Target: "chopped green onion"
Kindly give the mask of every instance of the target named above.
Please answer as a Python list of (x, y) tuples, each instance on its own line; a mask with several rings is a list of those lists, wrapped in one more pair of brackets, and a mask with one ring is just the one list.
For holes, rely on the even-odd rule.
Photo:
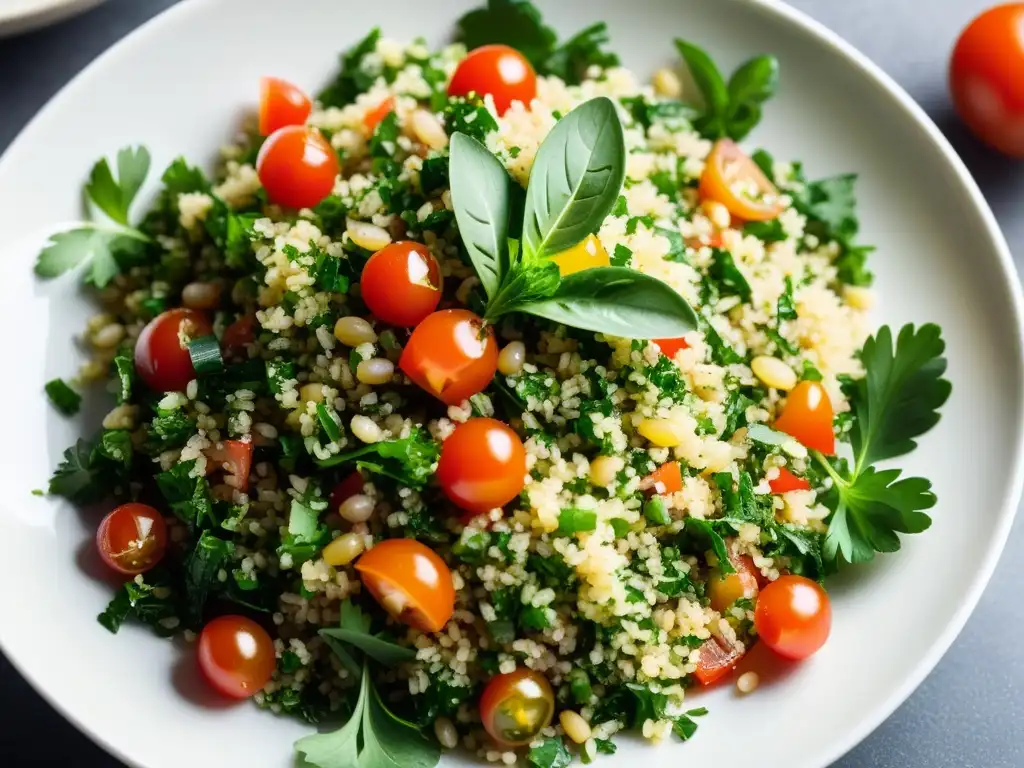
[(333, 411), (329, 409), (323, 403), (317, 404), (317, 415), (324, 432), (331, 442), (336, 442), (341, 439), (342, 435), (339, 423)]
[(76, 414), (79, 410), (82, 398), (79, 394), (72, 389), (62, 379), (58, 378), (46, 383), (44, 389), (53, 405), (64, 415), (69, 416)]
[(564, 508), (560, 511), (558, 532), (564, 534), (572, 534), (580, 532), (586, 532), (595, 530), (597, 525), (597, 516), (595, 511), (576, 508)]
[(631, 526), (626, 520), (619, 518), (609, 519), (609, 522), (616, 538), (622, 538), (626, 536)]
[(671, 519), (666, 506), (662, 498), (658, 496), (654, 496), (645, 503), (643, 510), (646, 519), (654, 525), (666, 525), (670, 523)]
[(220, 373), (224, 370), (224, 364), (219, 343), (215, 336), (210, 335), (191, 340), (188, 345), (189, 354), (197, 376), (203, 376)]
[(776, 446), (781, 446), (792, 440), (790, 436), (772, 429), (763, 424), (752, 424), (748, 429), (748, 436), (751, 440), (765, 445)]
[(505, 619), (499, 619), (487, 623), (488, 630), (493, 640), (500, 644), (510, 643), (515, 640), (516, 634), (515, 625), (511, 620)]
[(379, 342), (384, 349), (388, 351), (395, 351), (401, 348), (394, 331), (388, 329), (381, 332), (379, 336)]
[(537, 631), (549, 628), (551, 624), (548, 618), (546, 610), (542, 607), (530, 606), (523, 610), (519, 617), (519, 624), (523, 629)]

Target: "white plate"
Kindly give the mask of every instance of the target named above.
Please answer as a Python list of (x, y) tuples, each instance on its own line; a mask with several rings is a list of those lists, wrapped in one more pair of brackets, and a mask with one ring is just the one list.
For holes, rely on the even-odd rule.
[[(642, 73), (673, 59), (672, 35), (699, 41), (729, 67), (753, 52), (774, 52), (782, 62), (782, 86), (750, 144), (768, 146), (779, 158), (802, 158), (811, 176), (857, 170), (864, 240), (880, 246), (872, 261), (881, 295), (880, 322), (936, 321), (944, 328), (954, 389), (939, 426), (902, 465), (933, 480), (939, 499), (931, 531), (906, 539), (902, 553), (847, 572), (831, 584), (836, 625), (824, 651), (742, 699), (726, 687), (700, 699), (712, 709), (693, 742), (651, 748), (628, 743), (600, 765), (706, 765), (755, 761), (763, 765), (820, 768), (839, 756), (881, 722), (919, 683), (959, 632), (994, 567), (1017, 507), (1021, 481), (1024, 374), (1021, 350), (1021, 296), (1004, 240), (972, 179), (933, 125), (897, 86), (833, 34), (787, 8), (738, 0), (592, 0), (588, 4), (544, 3), (548, 20), (565, 32), (604, 18), (625, 61)], [(379, 22), (391, 37), (443, 40), (466, 1), (356, 3), (311, 0), (298, 4), (251, 0), (185, 2), (147, 24), (102, 56), (46, 107), (0, 160), (0, 315), (6, 323), (6, 375), (0, 378), (0, 398), (6, 403), (0, 502), (0, 645), (27, 678), (80, 728), (128, 762), (148, 768), (238, 765), (279, 768), (290, 764), (291, 742), (307, 728), (244, 706), (213, 708), (196, 700), (189, 655), (135, 627), (113, 638), (94, 622), (112, 591), (94, 575), (91, 541), (97, 518), (28, 493), (44, 484), (61, 452), (84, 427), (58, 418), (41, 395), (44, 380), (73, 371), (79, 355), (71, 336), (89, 312), (71, 278), (44, 285), (34, 281), (30, 265), (47, 231), (79, 215), (80, 186), (94, 159), (133, 141), (148, 144), (159, 168), (179, 153), (199, 162), (211, 159), (242, 109), (254, 105), (259, 75), (278, 74), (314, 89), (334, 71), (337, 53)]]
[(70, 17), (99, 4), (105, 0), (0, 0), (0, 37), (17, 34), (49, 25)]

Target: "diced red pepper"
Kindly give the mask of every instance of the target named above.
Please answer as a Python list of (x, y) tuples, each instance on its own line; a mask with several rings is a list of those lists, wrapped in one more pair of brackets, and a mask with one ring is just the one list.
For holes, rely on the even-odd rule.
[(773, 494), (784, 494), (792, 491), (809, 490), (811, 487), (810, 482), (805, 478), (799, 477), (783, 466), (779, 471), (779, 475), (775, 478), (769, 481), (769, 486)]
[(700, 655), (694, 675), (702, 685), (707, 686), (712, 684), (729, 674), (736, 667), (743, 655), (740, 651), (716, 636), (712, 636), (700, 646)]
[(224, 470), (224, 483), (244, 492), (248, 488), (253, 452), (253, 445), (251, 441), (245, 440), (226, 440), (216, 446), (206, 449), (204, 453), (208, 461), (207, 473)]
[(680, 337), (675, 339), (656, 339), (652, 340), (659, 346), (662, 354), (672, 359), (678, 351), (688, 348), (688, 344), (685, 339)]
[(641, 487), (645, 489), (652, 489), (656, 494), (663, 495), (675, 493), (682, 490), (682, 478), (679, 462), (675, 461), (669, 461), (662, 465), (642, 481)]

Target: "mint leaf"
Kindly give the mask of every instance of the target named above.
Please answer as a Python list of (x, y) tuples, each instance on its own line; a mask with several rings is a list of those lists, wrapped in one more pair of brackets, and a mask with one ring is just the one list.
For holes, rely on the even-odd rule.
[(340, 627), (320, 629), (319, 633), (322, 637), (331, 638), (353, 646), (374, 660), (386, 667), (393, 667), (400, 663), (415, 660), (417, 651), (396, 644), (377, 635), (370, 634), (370, 618), (350, 601), (346, 600), (341, 606)]

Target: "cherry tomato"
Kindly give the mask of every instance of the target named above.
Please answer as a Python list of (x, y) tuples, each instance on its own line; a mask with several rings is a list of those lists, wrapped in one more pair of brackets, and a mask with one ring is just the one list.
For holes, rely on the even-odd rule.
[(214, 619), (205, 625), (199, 637), (197, 651), (199, 667), (210, 684), (221, 693), (231, 698), (242, 699), (250, 697), (261, 689), (270, 681), (276, 665), (274, 644), (270, 636), (260, 625), (245, 617), (234, 615), (225, 615)]
[(724, 613), (738, 600), (743, 598), (751, 599), (757, 596), (759, 588), (758, 582), (759, 572), (749, 555), (738, 556), (731, 554), (730, 561), (734, 568), (734, 573), (726, 574), (717, 568), (711, 570), (708, 581), (708, 593), (711, 607), (720, 613)]
[(819, 381), (803, 380), (789, 394), (782, 412), (775, 420), (774, 428), (792, 436), (807, 448), (818, 451), (826, 455), (832, 455), (835, 451), (835, 442), (833, 428), (833, 410), (828, 394)]
[(652, 489), (656, 494), (663, 495), (675, 493), (682, 490), (682, 477), (679, 463), (675, 461), (669, 461), (662, 465), (641, 482), (641, 487), (645, 489)]
[(470, 513), (481, 514), (505, 505), (517, 496), (524, 488), (526, 469), (526, 456), (523, 444), (517, 434), (504, 423), (490, 418), (473, 418), (457, 427), (442, 445), (437, 472), (437, 479), (446, 496), (456, 505)]
[(365, 114), (363, 120), (364, 125), (367, 135), (373, 135), (379, 123), (389, 114), (395, 109), (395, 103), (393, 97), (387, 97), (376, 106), (368, 110)]
[(155, 508), (139, 503), (126, 503), (116, 508), (104, 517), (97, 531), (96, 540), (100, 556), (109, 567), (120, 573), (133, 576), (148, 571), (162, 559), (166, 550), (168, 536), (166, 523), (162, 515)]
[(339, 482), (333, 489), (329, 498), (329, 507), (331, 511), (336, 512), (344, 501), (362, 491), (364, 486), (365, 482), (362, 476), (358, 471), (354, 471)]
[(254, 315), (244, 315), (226, 327), (221, 339), (221, 344), (226, 353), (240, 355), (244, 355), (246, 346), (255, 340), (256, 319)]
[(311, 100), (301, 89), (285, 80), (271, 77), (262, 77), (260, 83), (259, 134), (266, 137), (281, 127), (304, 124), (312, 109)]
[(963, 120), (974, 134), (997, 150), (1013, 157), (1024, 158), (1024, 30), (1024, 3), (1017, 2), (1000, 5), (985, 11), (971, 22), (962, 33), (953, 51), (950, 68), (950, 83), (955, 107)]
[(524, 667), (519, 667), (515, 671), (494, 676), (488, 681), (480, 698), (479, 711), (484, 728), (491, 737), (502, 746), (516, 747), (528, 744), (550, 723), (553, 717), (555, 704), (553, 691), (546, 677), (537, 671)]
[(743, 654), (724, 640), (716, 636), (712, 636), (700, 646), (700, 652), (694, 676), (703, 686), (709, 686), (729, 674), (736, 666), (742, 658)]
[(266, 139), (257, 156), (256, 166), (259, 178), (271, 202), (290, 208), (313, 208), (332, 192), (339, 169), (338, 158), (332, 147), (317, 130), (303, 126), (286, 126), (277, 130)]
[(386, 324), (404, 327), (416, 326), (435, 310), (440, 300), (443, 280), (437, 260), (423, 244), (410, 241), (401, 241), (389, 245), (373, 254), (364, 266), (360, 280), (361, 295), (366, 305), (377, 318)]
[(358, 559), (355, 566), (365, 587), (388, 613), (398, 620), (423, 632), (437, 633), (442, 630), (454, 611), (455, 593), (449, 568), (433, 550), (413, 539), (388, 539), (377, 544)]
[(204, 451), (208, 462), (207, 472), (223, 470), (225, 474), (224, 479), (225, 483), (244, 492), (248, 487), (254, 446), (251, 441), (233, 440), (226, 440)]
[(779, 475), (774, 479), (769, 481), (769, 485), (770, 489), (773, 494), (784, 494), (792, 491), (809, 490), (811, 486), (809, 481), (806, 478), (798, 477), (785, 467), (779, 468)]
[(658, 345), (663, 355), (673, 359), (678, 351), (689, 348), (688, 343), (683, 337), (673, 339), (656, 339), (652, 340)]
[(448, 405), (457, 405), (485, 388), (492, 380), (497, 369), (498, 351), (492, 328), (488, 326), (474, 313), (463, 309), (449, 309), (432, 313), (415, 328), (400, 357), (399, 365), (402, 371), (419, 386)]
[(759, 636), (766, 645), (779, 655), (796, 660), (802, 660), (812, 655), (822, 647), (828, 638), (831, 627), (831, 610), (829, 596), (819, 584), (805, 577), (796, 575), (784, 575), (761, 590), (755, 609), (755, 627)]
[(499, 114), (505, 114), (513, 101), (521, 101), (527, 108), (536, 95), (536, 74), (530, 62), (518, 51), (508, 46), (495, 44), (482, 46), (472, 51), (458, 64), (448, 88), (448, 96), (468, 96), (472, 93), (482, 96), (490, 93)]
[(746, 221), (766, 221), (776, 218), (784, 208), (780, 202), (778, 190), (753, 161), (730, 139), (720, 139), (715, 145), (707, 160), (700, 182), (699, 192), (701, 198), (717, 201), (726, 207), (733, 216)]
[(152, 389), (159, 391), (183, 391), (196, 374), (187, 345), (183, 340), (191, 340), (212, 334), (213, 328), (206, 316), (200, 312), (188, 309), (171, 309), (157, 316), (144, 327), (136, 342), (134, 359), (136, 370), (145, 383)]

